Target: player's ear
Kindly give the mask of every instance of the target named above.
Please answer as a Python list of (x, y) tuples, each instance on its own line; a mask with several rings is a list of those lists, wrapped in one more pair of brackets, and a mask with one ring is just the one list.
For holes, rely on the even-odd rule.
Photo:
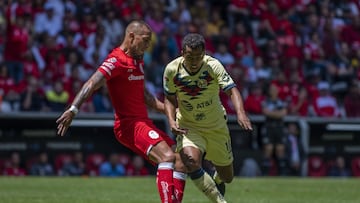
[(135, 36), (134, 32), (130, 32), (129, 35), (130, 42), (133, 42), (135, 38)]

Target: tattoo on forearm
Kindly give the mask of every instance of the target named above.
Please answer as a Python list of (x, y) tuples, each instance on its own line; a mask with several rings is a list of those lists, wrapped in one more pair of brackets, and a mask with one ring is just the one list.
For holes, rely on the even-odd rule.
[(94, 91), (103, 85), (105, 80), (103, 75), (101, 73), (97, 72), (95, 73), (94, 73), (92, 77), (84, 84), (79, 92), (76, 96), (72, 104), (78, 107), (79, 108), (83, 103), (85, 101), (92, 95)]

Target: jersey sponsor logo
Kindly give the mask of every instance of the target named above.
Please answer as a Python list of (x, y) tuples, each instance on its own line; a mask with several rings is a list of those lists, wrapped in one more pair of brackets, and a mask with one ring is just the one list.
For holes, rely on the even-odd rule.
[(181, 103), (180, 101), (181, 105), (186, 109), (184, 110), (191, 111), (193, 110), (193, 106), (190, 104), (191, 103), (185, 100), (181, 100)]
[(136, 80), (144, 80), (144, 75), (134, 76), (136, 75), (131, 74), (128, 78), (129, 81)]
[(201, 109), (211, 105), (212, 103), (212, 99), (210, 99), (210, 100), (202, 102), (197, 104), (196, 107), (197, 109)]
[(150, 132), (149, 130), (148, 136), (153, 139), (158, 139), (159, 137), (159, 135), (156, 131), (152, 130)]

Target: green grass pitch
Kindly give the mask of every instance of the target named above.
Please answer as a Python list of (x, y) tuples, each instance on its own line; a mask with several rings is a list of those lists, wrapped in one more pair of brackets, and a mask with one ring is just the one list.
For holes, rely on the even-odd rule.
[[(160, 203), (155, 184), (155, 177), (139, 178), (128, 177), (122, 178), (115, 178), (57, 177), (50, 178), (40, 177), (0, 177), (0, 203)], [(360, 203), (360, 179), (352, 178), (348, 179), (324, 178), (315, 179), (307, 178), (255, 178), (251, 179), (241, 178), (236, 178), (231, 184), (227, 186), (226, 198), (229, 203)], [(209, 203), (205, 196), (197, 190), (189, 178), (187, 182), (183, 203)]]

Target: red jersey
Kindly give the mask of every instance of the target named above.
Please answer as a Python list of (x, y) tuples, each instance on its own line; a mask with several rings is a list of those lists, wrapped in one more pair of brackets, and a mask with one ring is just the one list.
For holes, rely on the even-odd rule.
[[(107, 57), (98, 69), (106, 78), (110, 97), (115, 111), (115, 119), (120, 121), (138, 119), (148, 119), (147, 109), (145, 104), (144, 89), (144, 72), (143, 67), (144, 63), (143, 60), (136, 60), (130, 56), (125, 54), (123, 50), (118, 47), (113, 50)], [(115, 125), (117, 125), (117, 121)]]

